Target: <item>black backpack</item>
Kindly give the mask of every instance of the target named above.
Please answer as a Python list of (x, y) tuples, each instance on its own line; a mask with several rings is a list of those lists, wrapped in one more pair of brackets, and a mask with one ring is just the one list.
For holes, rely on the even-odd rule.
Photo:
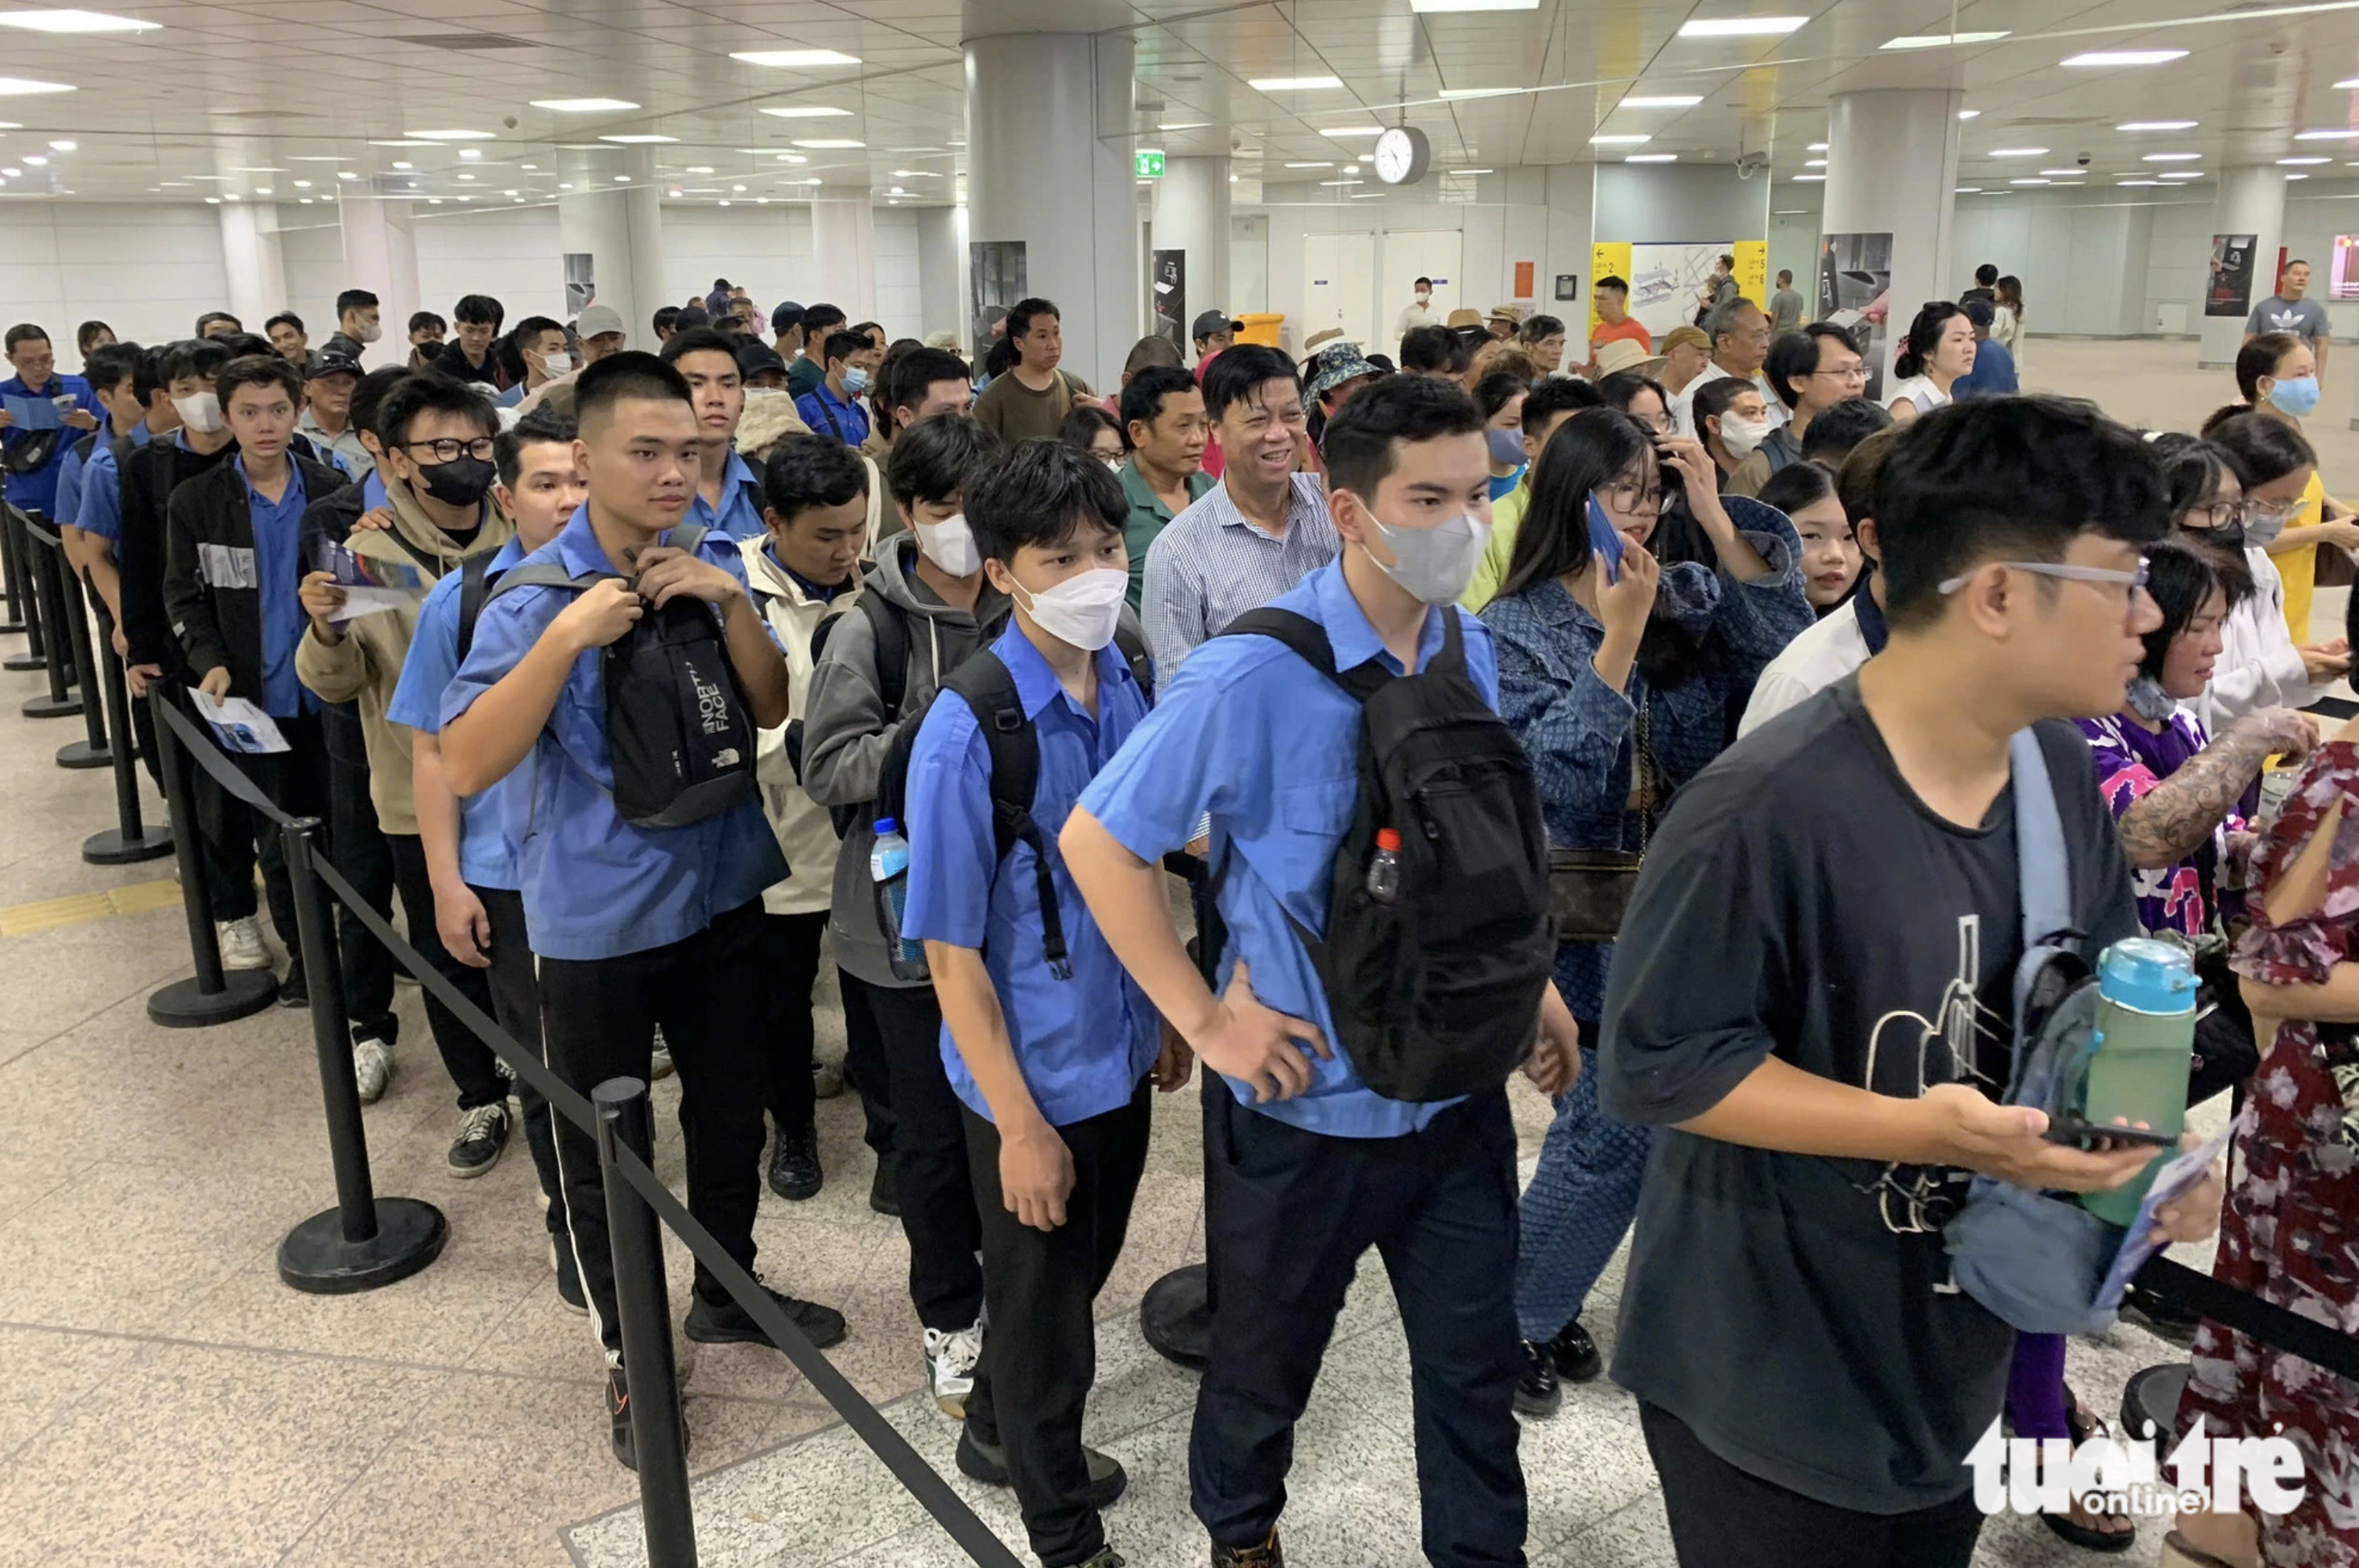
[[(625, 634), (602, 650), (601, 669), (616, 811), (626, 822), (642, 828), (674, 828), (705, 821), (757, 798), (755, 779), (756, 729), (729, 656), (721, 619), (712, 605), (683, 594), (659, 608), (650, 607)], [(617, 574), (596, 571), (574, 578), (555, 563), (517, 566), (502, 574), (488, 598), (525, 585), (585, 589)], [(692, 555), (706, 533), (700, 524), (685, 524), (673, 529), (668, 544)], [(462, 619), (465, 632), (472, 633), (462, 581)]]
[[(1532, 1052), (1557, 946), (1550, 915), (1547, 838), (1532, 768), (1521, 745), (1468, 675), (1458, 608), (1443, 609), (1443, 645), (1419, 674), (1399, 677), (1372, 662), (1339, 675), (1325, 630), (1294, 612), (1265, 608), (1240, 616), (1222, 635), (1260, 634), (1279, 642), (1362, 705), (1357, 804), (1333, 863), (1324, 939), (1293, 922), (1321, 979), (1340, 1044), (1366, 1087), (1391, 1099), (1428, 1102), (1499, 1088)], [(1365, 886), (1379, 829), (1390, 827), (1400, 837), (1398, 893), (1388, 903), (1372, 896)]]

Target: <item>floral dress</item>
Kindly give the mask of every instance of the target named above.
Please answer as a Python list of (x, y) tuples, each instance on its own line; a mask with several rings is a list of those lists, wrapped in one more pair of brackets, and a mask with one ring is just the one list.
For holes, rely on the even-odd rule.
[[(2237, 1126), (2213, 1277), (2348, 1334), (2359, 1333), (2359, 1028), (2288, 1020), (2269, 1043)], [(2305, 1459), (2303, 1501), (2287, 1516), (2259, 1515), (2263, 1561), (2273, 1568), (2359, 1568), (2359, 1386), (2207, 1321), (2198, 1332), (2180, 1423), (2201, 1416), (2212, 1436), (2288, 1436)], [(2359, 743), (2325, 743), (2312, 755), (2255, 859), (2255, 887), (2266, 888), (2288, 869), (2338, 801), (2343, 804), (2321, 907), (2281, 926), (2272, 926), (2257, 895), (2233, 961), (2240, 975), (2277, 985), (2323, 983), (2336, 965), (2359, 957)]]

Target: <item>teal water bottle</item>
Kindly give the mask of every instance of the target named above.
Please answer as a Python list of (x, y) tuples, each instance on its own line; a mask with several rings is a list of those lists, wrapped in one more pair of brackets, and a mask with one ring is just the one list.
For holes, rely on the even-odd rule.
[(892, 971), (898, 979), (921, 980), (931, 978), (922, 942), (907, 939), (903, 933), (910, 859), (910, 849), (895, 818), (882, 816), (875, 821), (875, 838), (870, 860), (871, 878), (876, 885), (879, 918)]
[[(2176, 1136), (2183, 1128), (2199, 983), (2189, 957), (2180, 946), (2139, 936), (2114, 943), (2101, 955), (2097, 967), (2100, 1004), (2079, 1098), (2085, 1120), (2102, 1126), (2122, 1119)], [(2176, 1152), (2162, 1149), (2133, 1182), (2109, 1192), (2082, 1195), (2083, 1208), (2114, 1225), (2128, 1227), (2159, 1168)]]

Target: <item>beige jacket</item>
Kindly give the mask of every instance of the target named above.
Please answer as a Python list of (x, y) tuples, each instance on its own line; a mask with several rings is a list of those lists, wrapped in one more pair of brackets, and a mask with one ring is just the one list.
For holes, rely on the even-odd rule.
[(839, 846), (829, 809), (815, 803), (805, 789), (786, 742), (790, 728), (799, 735), (808, 713), (808, 690), (813, 672), (812, 638), (821, 623), (851, 609), (862, 589), (858, 580), (829, 603), (810, 599), (796, 580), (777, 564), (765, 542), (749, 540), (742, 557), (756, 604), (784, 648), (790, 674), (790, 705), (788, 723), (758, 733), (756, 773), (764, 809), (791, 874), (764, 891), (765, 912), (777, 915), (828, 911)]
[[(342, 623), (342, 640), (331, 647), (308, 626), (297, 647), (296, 670), (299, 679), (326, 702), (358, 702), (370, 772), (371, 797), (384, 833), (419, 834), (411, 776), (411, 730), (386, 718), (415, 630), (422, 592), (415, 602), (355, 617)], [(344, 543), (362, 559), (416, 568), (437, 579), (471, 555), (495, 553), (513, 534), (513, 525), (488, 499), (483, 503), (483, 524), (473, 539), (462, 545), (429, 522), (404, 482), (387, 478), (385, 488), (400, 537), (417, 549), (414, 555), (386, 531), (354, 530)]]

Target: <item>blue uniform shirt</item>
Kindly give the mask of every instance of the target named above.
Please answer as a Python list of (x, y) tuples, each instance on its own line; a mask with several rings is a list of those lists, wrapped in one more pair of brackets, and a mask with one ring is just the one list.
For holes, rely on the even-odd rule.
[(709, 529), (717, 529), (738, 540), (763, 537), (767, 531), (759, 502), (751, 498), (759, 492), (756, 476), (740, 455), (731, 452), (723, 481), (723, 503), (718, 511), (707, 503), (700, 491), (692, 496), (686, 521), (701, 524)]
[[(32, 473), (7, 472), (0, 492), (7, 503), (24, 510), (38, 512), (52, 522), (57, 521), (56, 502), (59, 477), (72, 448), (89, 432), (68, 426), (58, 432), (59, 443), (49, 461)], [(108, 418), (87, 381), (81, 377), (53, 373), (38, 390), (28, 386), (19, 375), (0, 382), (0, 395), (45, 398), (71, 395), (78, 410), (90, 413), (104, 427)], [(12, 446), (34, 434), (13, 427), (0, 433), (0, 446)]]
[[(453, 569), (436, 581), (420, 605), (411, 643), (386, 716), (388, 720), (425, 733), (440, 734), (443, 697), (456, 674), (462, 572)], [(530, 762), (478, 794), (462, 799), (458, 859), (462, 879), (473, 887), (516, 891), (522, 887), (511, 813), (518, 784)], [(520, 539), (512, 535), (488, 563), (487, 573), (496, 576), (526, 557)]]
[[(1230, 934), (1221, 969), (1221, 989), (1240, 955), (1249, 963), (1253, 989), (1264, 1005), (1318, 1025), (1331, 1044), (1332, 1061), (1311, 1056), (1312, 1086), (1297, 1098), (1257, 1104), (1249, 1087), (1230, 1080), (1236, 1100), (1246, 1108), (1321, 1134), (1363, 1138), (1395, 1137), (1419, 1130), (1454, 1101), (1407, 1102), (1380, 1098), (1362, 1083), (1335, 1038), (1332, 1017), (1317, 974), (1288, 916), (1314, 933), (1324, 931), (1333, 860), (1356, 806), (1361, 709), (1352, 697), (1272, 638), (1216, 635), (1195, 648), (1133, 739), (1085, 789), (1081, 802), (1120, 843), (1151, 864), (1188, 842), (1209, 812), (1214, 865), (1228, 858), (1218, 904)], [(1350, 593), (1339, 557), (1272, 602), (1324, 626), (1340, 671), (1374, 660), (1403, 674)], [(1462, 640), (1470, 677), (1495, 708), (1497, 665), (1488, 632), (1473, 615), (1461, 613)], [(1418, 648), (1420, 667), (1441, 645), (1443, 631), (1439, 610), (1429, 612)]]
[[(295, 667), (296, 650), (310, 623), (299, 601), (299, 583), (305, 568), (299, 558), (300, 522), (309, 503), (300, 469), (289, 458), (287, 486), (275, 503), (246, 481), (260, 603), (262, 672), (261, 708), (274, 718), (293, 718), (318, 711), (319, 698), (299, 681)], [(234, 460), (241, 480), (245, 480), (246, 468), (242, 455)]]
[(838, 399), (823, 379), (814, 389), (797, 397), (796, 406), (798, 413), (813, 433), (832, 436), (855, 449), (864, 443), (870, 431), (867, 412), (857, 400)]
[[(579, 656), (541, 733), (516, 773), (525, 804), (518, 872), (536, 954), (565, 960), (595, 960), (658, 947), (701, 932), (718, 916), (754, 901), (788, 871), (756, 800), (701, 823), (676, 828), (640, 828), (625, 822), (615, 811), (599, 649)], [(442, 697), (441, 719), (446, 727), (520, 662), (544, 631), (576, 597), (571, 589), (528, 585), (491, 598), (478, 621), (470, 654)], [(574, 576), (614, 571), (592, 532), (585, 504), (553, 541), (521, 564), (555, 564)], [(696, 553), (745, 580), (736, 543), (716, 532), (705, 535)]]
[[(1071, 979), (1058, 980), (1046, 961), (1035, 854), (1020, 842), (996, 862), (987, 744), (972, 708), (954, 697), (941, 697), (929, 708), (910, 757), (905, 830), (912, 849), (904, 927), (908, 935), (982, 950), (1019, 1068), (1042, 1116), (1053, 1126), (1068, 1125), (1127, 1104), (1158, 1052), (1158, 1016), (1112, 952), (1052, 846), (1081, 793), (1147, 715), (1147, 704), (1124, 657), (1112, 645), (1097, 653), (1098, 714), (1095, 719), (1073, 701), (1022, 629), (1012, 624), (992, 646), (1009, 670), (1038, 742), (1041, 764), (1030, 811), (1052, 856), (1057, 903), (1071, 963)], [(945, 1024), (940, 1048), (951, 1087), (970, 1108), (990, 1120), (992, 1114)]]
[[(111, 439), (102, 439), (82, 471), (75, 514), (66, 519), (86, 533), (119, 542), (121, 533), (120, 473)], [(134, 448), (146, 446), (151, 436), (145, 420), (135, 426), (129, 436)]]
[(373, 470), (363, 481), (363, 513), (386, 507), (389, 503), (383, 475)]

